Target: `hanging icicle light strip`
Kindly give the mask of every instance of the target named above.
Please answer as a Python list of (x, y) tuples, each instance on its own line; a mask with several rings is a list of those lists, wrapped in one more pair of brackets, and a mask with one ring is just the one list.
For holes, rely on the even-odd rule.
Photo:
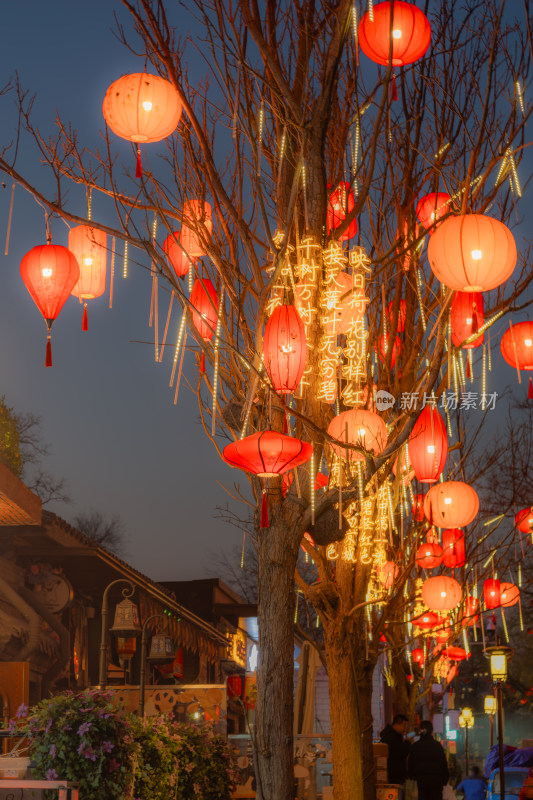
[(184, 309), (178, 330), (178, 334), (176, 342), (173, 364), (169, 386), (171, 388), (174, 382), (179, 356), (181, 346), (185, 329), (186, 321), (186, 310)]
[(423, 302), (422, 293), (422, 278), (420, 268), (416, 267), (416, 282), (417, 296), (419, 304), (419, 308), (421, 317), (421, 321), (424, 333), (426, 331), (427, 323), (425, 314), (425, 310)]
[(310, 482), (311, 504), (311, 523), (313, 527), (315, 523), (315, 507), (316, 503), (315, 492), (315, 482), (316, 478), (315, 461), (315, 456), (314, 443), (312, 443), (312, 453), (310, 463)]
[(214, 352), (214, 368), (212, 394), (212, 420), (211, 433), (214, 438), (216, 431), (216, 418), (217, 396), (219, 365), (219, 356), (220, 334), (223, 314), (224, 302), (224, 287), (222, 287), (220, 294), (217, 322), (215, 331)]
[(115, 237), (112, 238), (111, 251), (110, 278), (109, 299), (109, 308), (112, 309), (113, 305), (113, 298), (114, 280), (115, 266), (116, 244)]
[(123, 277), (125, 280), (128, 276), (128, 242), (126, 239), (124, 242), (123, 269)]
[(516, 93), (518, 100), (519, 105), (523, 116), (525, 116), (525, 107), (522, 89), (521, 84), (519, 79), (515, 83), (515, 87)]
[(257, 164), (257, 175), (259, 176), (261, 172), (261, 165), (263, 142), (264, 113), (264, 100), (262, 97), (260, 104), (258, 115), (258, 120), (257, 124), (258, 132)]

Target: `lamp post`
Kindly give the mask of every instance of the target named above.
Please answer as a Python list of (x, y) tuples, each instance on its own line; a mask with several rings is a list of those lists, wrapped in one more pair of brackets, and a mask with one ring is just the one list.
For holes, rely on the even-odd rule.
[(500, 790), (500, 796), (501, 800), (505, 800), (504, 748), (503, 731), (503, 693), (502, 695), (503, 684), (507, 676), (507, 664), (513, 652), (510, 646), (495, 645), (485, 649), (485, 655), (489, 658), (491, 675), (495, 688), (495, 694), (497, 702), (498, 730), (499, 764)]
[(107, 671), (107, 633), (109, 606), (108, 602), (109, 592), (112, 587), (120, 583), (128, 585), (122, 589), (123, 601), (117, 608), (118, 612), (120, 605), (124, 613), (120, 613), (116, 614), (113, 629), (116, 632), (131, 636), (138, 635), (141, 629), (138, 623), (138, 614), (136, 606), (128, 600), (135, 593), (135, 588), (131, 581), (127, 579), (118, 579), (111, 582), (104, 591), (102, 602), (101, 617), (101, 636), (99, 666), (99, 685), (100, 689), (105, 689), (106, 685)]
[(474, 723), (474, 717), (470, 708), (466, 707), (462, 711), (459, 717), (459, 724), (465, 731), (465, 767), (466, 775), (469, 775), (469, 746), (468, 733), (469, 729), (473, 727)]
[(494, 744), (494, 716), (497, 710), (497, 698), (493, 695), (489, 695), (484, 698), (484, 709), (485, 713), (489, 716), (489, 728), (490, 736), (489, 745), (491, 750)]
[[(155, 619), (167, 619), (164, 615), (158, 614), (153, 614), (145, 620), (142, 627), (141, 650), (140, 684), (139, 687), (139, 716), (144, 718), (145, 694), (146, 660), (146, 653), (148, 637), (147, 631), (149, 622)], [(174, 656), (173, 652), (169, 651), (167, 640), (170, 641), (170, 637), (163, 636), (162, 647), (158, 648), (157, 657), (160, 662), (167, 660), (173, 660)]]

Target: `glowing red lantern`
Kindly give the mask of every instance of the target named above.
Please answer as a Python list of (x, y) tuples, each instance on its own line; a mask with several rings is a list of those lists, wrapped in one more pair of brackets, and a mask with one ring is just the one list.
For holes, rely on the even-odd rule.
[[(327, 432), (329, 436), (351, 445), (360, 447), (377, 455), (385, 448), (388, 436), (386, 424), (380, 416), (374, 412), (361, 409), (350, 409), (335, 416), (329, 425)], [(346, 449), (341, 445), (329, 443), (333, 450), (341, 457), (353, 461), (359, 461), (364, 460), (364, 456), (356, 451)]]
[(465, 660), (470, 657), (469, 653), (467, 654), (464, 648), (457, 646), (451, 646), (443, 650), (442, 655), (452, 661), (459, 662)]
[[(335, 190), (333, 190), (329, 196), (327, 211), (326, 226), (327, 234), (334, 233), (336, 228), (345, 220), (347, 215), (352, 212), (355, 206), (355, 201), (353, 192), (348, 182), (340, 182)], [(355, 218), (340, 237), (340, 241), (346, 241), (354, 237), (357, 232), (357, 221)], [(332, 185), (328, 184), (328, 190)]]
[(462, 622), (463, 626), (471, 626), (476, 624), (478, 620), (478, 615), (479, 599), (473, 596), (467, 596), (464, 600), (464, 604)]
[(205, 341), (209, 341), (213, 336), (216, 328), (218, 317), (218, 303), (216, 291), (211, 280), (205, 277), (195, 279), (190, 298), (190, 302), (192, 306), (192, 321), (199, 334)]
[(432, 611), (428, 611), (417, 617), (411, 620), (413, 625), (414, 626), (423, 629), (430, 629), (434, 627), (437, 623), (439, 619), (438, 615)]
[(449, 568), (457, 568), (465, 565), (465, 544), (463, 531), (457, 528), (450, 528), (443, 531), (442, 538), (442, 549), (443, 547), (442, 561), (444, 565)]
[(501, 600), (501, 607), (510, 607), (518, 603), (519, 598), (520, 594), (520, 589), (515, 585), (509, 582), (502, 582), (500, 586)]
[(448, 450), (446, 429), (444, 421), (436, 408), (426, 404), (417, 420), (409, 437), (409, 454), (411, 463), (418, 481), (426, 483), (434, 483), (438, 478), (444, 467)]
[(297, 389), (305, 368), (307, 353), (305, 327), (294, 305), (285, 304), (276, 307), (266, 324), (263, 341), (264, 364), (275, 391), (282, 394), (292, 393)]
[(312, 445), (295, 438), (267, 429), (238, 440), (226, 446), (223, 451), (223, 459), (231, 466), (250, 472), (259, 477), (267, 478), (281, 475), (289, 470), (308, 462), (312, 454)]
[(484, 333), (482, 333), (472, 341), (466, 343), (466, 340), (473, 336), (484, 323), (483, 295), (479, 292), (456, 292), (452, 301), (451, 308), (451, 324), (452, 342), (457, 347), (461, 346), (465, 349), (471, 349), (480, 346), (484, 340)]
[(449, 618), (442, 618), (438, 620), (438, 623), (441, 627), (434, 631), (434, 635), (437, 642), (440, 644), (447, 642), (451, 635), (451, 624)]
[(212, 210), (209, 203), (198, 200), (190, 200), (184, 203), (183, 212), (183, 224), (181, 230), (181, 243), (184, 250), (191, 259), (202, 258), (206, 253), (206, 242), (212, 234)]
[(96, 298), (104, 294), (106, 282), (107, 240), (106, 234), (102, 231), (89, 225), (79, 225), (70, 229), (68, 240), (69, 250), (75, 255), (80, 271), (80, 277), (72, 291), (72, 295), (84, 302), (82, 329), (88, 330), (87, 311), (87, 300)]
[(167, 236), (163, 243), (163, 250), (169, 261), (176, 275), (181, 278), (188, 274), (190, 267), (191, 261), (180, 244), (180, 231), (175, 231)]
[[(505, 333), (501, 341), (501, 348), (502, 354), (507, 363), (520, 370), (533, 370), (533, 322), (525, 321), (511, 326)], [(532, 380), (530, 376), (528, 398), (533, 400), (533, 389)]]
[(47, 244), (34, 247), (23, 257), (20, 267), (21, 276), (31, 296), (45, 320), (48, 330), (45, 366), (52, 367), (51, 332), (52, 325), (79, 279), (80, 271), (78, 263), (74, 255), (65, 247), (59, 245)]
[(373, 16), (368, 12), (364, 14), (359, 25), (358, 32), (361, 49), (375, 63), (388, 66), (391, 47), (391, 28), (392, 30), (392, 66), (401, 66), (412, 63), (424, 55), (429, 46), (431, 38), (431, 29), (428, 19), (420, 9), (413, 5), (402, 0), (394, 0), (391, 25), (392, 2), (381, 2), (373, 7)]
[(501, 604), (501, 582), (497, 579), (488, 579), (484, 581), (483, 587), (483, 591), (485, 606), (488, 609), (493, 609), (499, 607)]
[(421, 544), (417, 550), (415, 560), (417, 565), (425, 569), (432, 569), (441, 565), (443, 548), (436, 542), (426, 542)]
[[(407, 313), (406, 305), (406, 301), (401, 298), (398, 309), (397, 324), (397, 332), (400, 333), (404, 332)], [(387, 311), (387, 316), (390, 324), (392, 325), (393, 317), (393, 309), (394, 301), (391, 301), (388, 306)]]
[(377, 341), (377, 352), (379, 357), (383, 363), (386, 363), (390, 348), (392, 348), (392, 353), (390, 359), (390, 369), (394, 368), (397, 358), (401, 352), (402, 342), (399, 336), (395, 336), (393, 341), (389, 335), (382, 334)]
[(425, 495), (421, 494), (416, 494), (413, 499), (412, 514), (414, 521), (418, 522), (422, 522), (425, 518), (424, 505)]
[(379, 565), (376, 571), (377, 577), (379, 581), (384, 587), (386, 589), (390, 589), (393, 585), (395, 579), (399, 572), (399, 568), (392, 561), (388, 561), (383, 564)]
[(421, 224), (426, 230), (430, 229), (431, 235), (434, 231), (437, 223), (442, 217), (448, 213), (448, 207), (451, 200), (450, 195), (443, 192), (437, 193), (430, 193), (421, 198), (416, 207), (416, 214)]
[(447, 611), (456, 607), (460, 602), (462, 598), (462, 592), (460, 584), (454, 579), (443, 575), (427, 578), (422, 587), (422, 597), (423, 601), (429, 609), (436, 611)]
[(413, 662), (421, 666), (424, 664), (425, 660), (424, 650), (421, 648), (416, 648), (412, 650), (411, 656)]
[(428, 258), (431, 268), (437, 279), (452, 289), (468, 292), (488, 291), (501, 285), (512, 275), (517, 259), (516, 245), (512, 233), (502, 222), (484, 215), (470, 214), (449, 217), (437, 229), (430, 239), (428, 247)]
[(522, 510), (515, 515), (515, 526), (522, 532), (527, 533), (531, 533), (533, 529), (533, 508), (527, 508)]
[(426, 517), (431, 523), (442, 528), (462, 528), (474, 519), (479, 509), (479, 499), (475, 490), (467, 484), (459, 481), (446, 481), (441, 483), (437, 483), (430, 488), (425, 497), (424, 504), (424, 509)]

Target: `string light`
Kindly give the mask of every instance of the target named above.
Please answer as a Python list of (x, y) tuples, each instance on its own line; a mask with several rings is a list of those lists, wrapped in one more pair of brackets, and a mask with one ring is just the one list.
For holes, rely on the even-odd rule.
[(124, 243), (123, 267), (123, 277), (125, 280), (128, 276), (128, 242), (126, 239)]
[(215, 436), (216, 428), (216, 418), (217, 392), (219, 368), (219, 355), (220, 333), (221, 328), (224, 304), (224, 286), (221, 290), (219, 302), (217, 322), (215, 331), (214, 352), (214, 369), (213, 378), (212, 401), (212, 421), (211, 432), (212, 436)]
[(425, 312), (422, 295), (422, 282), (421, 271), (417, 266), (416, 273), (416, 281), (417, 297), (418, 299), (422, 326), (425, 333), (427, 325), (426, 319)]
[(186, 319), (186, 310), (184, 310), (182, 316), (179, 327), (175, 350), (172, 370), (170, 382), (169, 386), (172, 387), (174, 381), (178, 360), (179, 354), (184, 333), (185, 329)]
[(525, 108), (522, 89), (521, 87), (520, 80), (516, 80), (515, 87), (518, 100), (523, 116), (525, 116)]

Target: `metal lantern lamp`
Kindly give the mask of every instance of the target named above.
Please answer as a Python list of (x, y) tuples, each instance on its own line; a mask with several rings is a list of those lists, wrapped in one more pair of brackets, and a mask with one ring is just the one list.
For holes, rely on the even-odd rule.
[(112, 631), (119, 636), (126, 638), (138, 636), (141, 631), (137, 607), (128, 599), (135, 593), (135, 587), (131, 581), (127, 579), (120, 578), (111, 582), (105, 589), (103, 594), (101, 616), (101, 635), (99, 665), (99, 685), (101, 690), (106, 688), (108, 651), (107, 642), (109, 606), (109, 591), (118, 584), (127, 584), (122, 590), (124, 599), (117, 607)]
[(484, 710), (487, 715), (489, 715), (490, 743), (490, 748), (492, 748), (494, 743), (494, 716), (497, 711), (497, 699), (494, 695), (489, 695), (484, 698)]
[(141, 634), (141, 628), (139, 620), (139, 615), (137, 607), (130, 599), (126, 598), (116, 606), (114, 622), (113, 627), (109, 630), (118, 636), (126, 638), (137, 636)]
[(175, 650), (172, 639), (167, 635), (162, 633), (158, 633), (152, 636), (150, 651), (147, 657), (149, 661), (156, 663), (170, 663), (174, 660), (175, 654)]
[(504, 744), (503, 733), (503, 702), (502, 685), (507, 677), (507, 669), (508, 661), (511, 657), (513, 651), (511, 647), (504, 645), (495, 645), (485, 649), (484, 653), (489, 658), (491, 675), (495, 688), (495, 694), (497, 702), (498, 728), (499, 773), (500, 779), (500, 796), (505, 798)]
[(465, 769), (467, 776), (469, 773), (469, 750), (468, 733), (469, 729), (473, 727), (474, 723), (473, 711), (467, 707), (462, 710), (459, 719), (459, 724), (465, 731)]

